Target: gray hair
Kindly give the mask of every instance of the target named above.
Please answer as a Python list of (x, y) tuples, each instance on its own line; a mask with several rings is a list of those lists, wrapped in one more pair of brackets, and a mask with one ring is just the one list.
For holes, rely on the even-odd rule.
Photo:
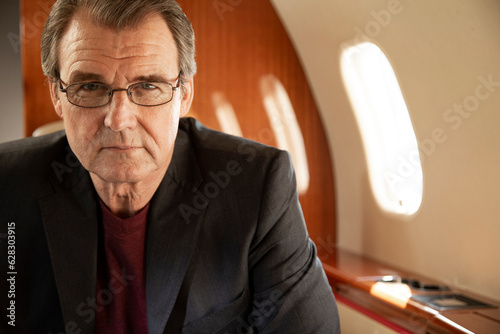
[(81, 9), (85, 10), (97, 25), (118, 30), (137, 26), (145, 17), (151, 14), (160, 14), (165, 20), (172, 34), (177, 46), (178, 56), (178, 66), (184, 77), (190, 78), (195, 75), (196, 71), (194, 33), (191, 23), (186, 16), (177, 2), (173, 0), (57, 0), (52, 8), (43, 31), (41, 39), (41, 54), (42, 68), (45, 75), (49, 77), (59, 79), (60, 74), (58, 52), (59, 43), (64, 32), (77, 11)]

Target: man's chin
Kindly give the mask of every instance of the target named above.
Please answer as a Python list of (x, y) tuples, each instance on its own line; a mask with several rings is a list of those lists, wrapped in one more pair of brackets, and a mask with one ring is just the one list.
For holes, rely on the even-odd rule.
[(133, 184), (137, 183), (141, 181), (141, 179), (136, 177), (129, 177), (131, 176), (126, 177), (106, 176), (102, 176), (98, 175), (99, 179), (107, 183), (120, 184)]
[(96, 170), (91, 173), (98, 177), (102, 181), (108, 183), (136, 183), (141, 181), (145, 179), (148, 174), (143, 170), (139, 170), (132, 168), (116, 168), (110, 169), (106, 168), (105, 170)]
[(112, 163), (108, 161), (97, 161), (93, 164), (91, 164), (87, 170), (93, 175), (92, 177), (95, 183), (99, 178), (99, 182), (112, 183), (118, 184), (119, 183), (135, 183), (142, 182), (146, 183), (153, 182), (157, 182), (158, 179), (162, 179), (167, 168), (160, 170), (154, 162), (148, 161), (136, 162), (116, 163), (116, 161)]

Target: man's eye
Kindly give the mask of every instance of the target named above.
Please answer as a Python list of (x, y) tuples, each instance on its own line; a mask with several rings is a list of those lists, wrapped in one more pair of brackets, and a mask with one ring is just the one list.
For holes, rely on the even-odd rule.
[(80, 88), (81, 89), (89, 91), (95, 91), (101, 89), (102, 89), (102, 85), (95, 83), (86, 83), (81, 85)]
[(153, 90), (157, 88), (159, 88), (155, 85), (150, 83), (141, 83), (140, 88), (146, 90)]

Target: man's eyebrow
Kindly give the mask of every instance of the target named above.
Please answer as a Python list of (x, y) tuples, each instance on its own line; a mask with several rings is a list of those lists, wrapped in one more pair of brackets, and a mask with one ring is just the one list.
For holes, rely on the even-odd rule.
[(104, 79), (102, 75), (95, 73), (76, 71), (70, 75), (70, 82), (73, 83), (81, 82), (92, 81), (104, 82)]
[[(143, 75), (136, 77), (134, 81), (143, 82), (168, 82), (173, 80), (168, 80), (165, 76), (157, 74), (152, 74), (150, 75)], [(174, 81), (176, 79), (175, 77)]]
[[(74, 71), (70, 76), (70, 83), (87, 82), (87, 81), (106, 82), (103, 76), (99, 74), (90, 72)], [(174, 81), (178, 78), (172, 78), (170, 79), (160, 74), (152, 74), (148, 75), (141, 75), (134, 78), (133, 82), (169, 82)]]

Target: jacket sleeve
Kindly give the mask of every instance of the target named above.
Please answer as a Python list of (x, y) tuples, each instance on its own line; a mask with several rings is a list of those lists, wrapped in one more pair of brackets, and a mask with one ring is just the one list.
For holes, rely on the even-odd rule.
[(254, 302), (252, 312), (253, 330), (258, 333), (340, 333), (339, 317), (335, 300), (320, 261), (317, 257), (315, 246), (308, 236), (297, 193), (295, 176), (289, 154), (280, 150), (269, 167), (260, 209), (258, 226), (250, 250), (249, 262)]

